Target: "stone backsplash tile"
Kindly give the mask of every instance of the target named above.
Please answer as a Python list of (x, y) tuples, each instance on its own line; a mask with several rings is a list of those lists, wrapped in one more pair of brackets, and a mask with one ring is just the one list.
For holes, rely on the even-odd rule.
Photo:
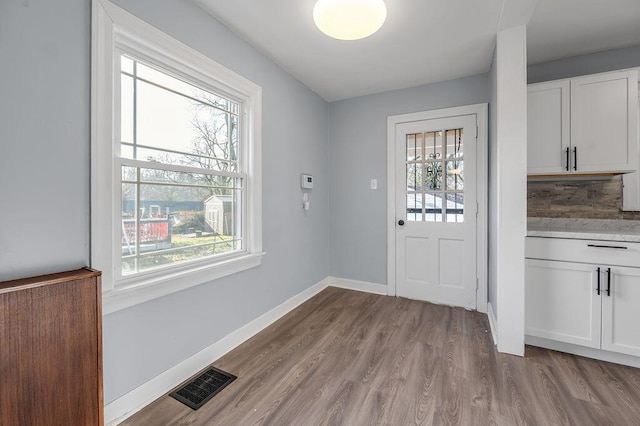
[(599, 219), (640, 220), (640, 212), (622, 212), (622, 179), (617, 179), (605, 180), (555, 181), (541, 181), (529, 180), (528, 185), (528, 191), (527, 196), (529, 217), (572, 218)]

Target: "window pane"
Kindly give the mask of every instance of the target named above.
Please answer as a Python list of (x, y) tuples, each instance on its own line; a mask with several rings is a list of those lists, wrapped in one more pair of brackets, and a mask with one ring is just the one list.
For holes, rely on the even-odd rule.
[(428, 132), (424, 134), (425, 142), (425, 159), (430, 160), (434, 160), (443, 159), (442, 135), (442, 131), (437, 132)]
[(447, 130), (446, 134), (447, 136), (447, 145), (446, 150), (447, 154), (447, 158), (462, 158), (463, 156), (464, 141), (463, 140), (463, 129), (453, 129), (451, 130)]
[(233, 161), (238, 161), (240, 155), (239, 151), (240, 147), (239, 142), (239, 118), (233, 115), (229, 115), (229, 127), (230, 141), (229, 154), (227, 158)]
[[(239, 119), (238, 114), (240, 107), (238, 103), (194, 86), (139, 62), (134, 61), (130, 71), (134, 76), (121, 73), (121, 136), (122, 144), (121, 155), (126, 158), (205, 168), (211, 170), (238, 171), (237, 161), (240, 157), (239, 148)], [(123, 66), (132, 60), (122, 57)]]
[(155, 148), (155, 150), (140, 149), (136, 158), (149, 161), (153, 160), (168, 164), (177, 164), (223, 171), (236, 171), (235, 163), (229, 163), (230, 159), (237, 159), (237, 143), (231, 143), (230, 134), (237, 134), (237, 121), (228, 114), (206, 105), (198, 103), (159, 88), (140, 82), (138, 86), (137, 144)]
[(407, 196), (406, 205), (406, 213), (407, 221), (422, 221), (422, 217), (423, 193), (409, 193), (405, 195)]
[[(237, 162), (233, 162), (220, 159), (214, 159), (196, 154), (184, 154), (167, 152), (160, 149), (151, 149), (138, 147), (136, 150), (136, 158), (145, 161), (157, 161), (165, 164), (184, 165), (195, 167), (204, 168), (210, 170), (215, 170), (235, 172), (239, 170)], [(128, 146), (123, 144), (123, 147)]]
[(464, 161), (446, 161), (446, 190), (464, 190)]
[(134, 91), (133, 78), (123, 74), (121, 77), (121, 121), (120, 125), (121, 129), (121, 141), (126, 142), (133, 143), (134, 139), (133, 140), (134, 106), (134, 97), (133, 95)]
[(136, 185), (130, 184), (122, 184), (122, 250), (123, 254), (131, 255), (135, 255), (137, 248), (136, 244), (137, 228), (137, 218), (136, 214), (137, 208), (136, 201), (137, 203)]
[(121, 71), (131, 74), (133, 74), (133, 62), (135, 62), (131, 59), (123, 55), (121, 57)]
[(419, 191), (423, 189), (423, 163), (407, 163), (407, 190), (415, 190)]
[(425, 188), (428, 190), (435, 190), (442, 189), (442, 173), (443, 173), (441, 160), (436, 162), (429, 162), (425, 163)]
[(120, 154), (121, 158), (126, 158), (133, 159), (134, 157), (134, 151), (133, 146), (122, 144), (120, 147)]
[(121, 178), (123, 182), (137, 182), (137, 171), (138, 169), (134, 167), (130, 167), (124, 166), (122, 168), (122, 178)]
[(423, 134), (408, 134), (406, 137), (406, 142), (407, 148), (406, 157), (407, 161), (419, 160), (423, 159), (422, 151), (423, 147)]
[(442, 193), (432, 193), (430, 194), (425, 194), (425, 221), (430, 222), (443, 222), (442, 207)]
[(448, 222), (455, 222), (459, 223), (464, 221), (464, 193), (449, 193), (446, 195), (447, 199), (447, 213), (446, 217)]
[[(122, 270), (124, 276), (169, 265), (242, 249), (240, 227), (236, 225), (236, 212), (240, 210), (241, 190), (231, 187), (223, 189), (206, 188), (177, 185), (141, 184), (123, 184), (123, 196), (122, 219), (123, 223)], [(136, 188), (139, 188), (139, 205), (136, 206)], [(123, 167), (123, 174), (129, 174), (130, 167)]]
[(195, 133), (191, 152), (209, 158), (196, 160), (195, 166), (218, 170), (229, 170), (229, 160), (233, 161), (237, 161), (238, 157), (238, 145), (237, 141), (238, 135), (238, 121), (237, 117), (202, 104), (194, 104), (191, 123)]
[(239, 104), (223, 97), (201, 89), (191, 84), (169, 75), (139, 62), (137, 64), (137, 76), (152, 83), (163, 87), (188, 97), (194, 98), (202, 102), (233, 113), (238, 114), (239, 108)]

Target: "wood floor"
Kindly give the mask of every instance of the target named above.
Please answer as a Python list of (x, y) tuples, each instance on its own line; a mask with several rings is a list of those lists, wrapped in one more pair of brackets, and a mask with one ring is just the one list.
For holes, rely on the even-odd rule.
[(524, 358), (496, 353), (485, 314), (408, 300), (332, 288), (328, 288), (216, 362), (215, 366), (238, 376), (237, 380), (196, 412), (169, 397), (162, 397), (126, 421), (125, 425), (432, 425), (525, 425), (640, 425), (640, 370), (528, 346)]

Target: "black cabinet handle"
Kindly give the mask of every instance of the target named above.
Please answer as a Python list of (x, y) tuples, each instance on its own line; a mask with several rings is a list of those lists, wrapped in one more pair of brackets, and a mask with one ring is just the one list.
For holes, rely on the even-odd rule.
[(565, 152), (566, 154), (566, 171), (569, 171), (570, 167), (570, 149), (571, 148), (567, 147)]
[(573, 148), (574, 160), (573, 169), (577, 171), (577, 147), (575, 147)]
[(599, 295), (601, 294), (601, 282), (600, 284), (601, 279), (600, 274), (601, 276), (601, 268), (599, 267), (597, 267), (597, 286), (596, 291), (598, 296)]
[(611, 268), (608, 268), (607, 271), (607, 288), (606, 293), (607, 291), (607, 296), (610, 296), (611, 290)]
[(405, 224), (404, 219), (403, 221), (402, 219), (398, 221), (398, 225), (403, 226)]

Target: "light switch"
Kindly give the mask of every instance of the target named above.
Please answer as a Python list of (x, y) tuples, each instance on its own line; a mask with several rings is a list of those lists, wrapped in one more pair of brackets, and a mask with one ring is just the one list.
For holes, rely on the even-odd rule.
[(371, 179), (370, 188), (370, 189), (375, 190), (377, 189), (377, 179)]

